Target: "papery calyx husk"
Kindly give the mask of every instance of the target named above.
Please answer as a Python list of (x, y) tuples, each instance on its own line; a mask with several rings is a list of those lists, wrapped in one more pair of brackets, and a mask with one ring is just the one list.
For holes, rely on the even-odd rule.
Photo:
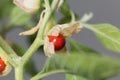
[(44, 45), (44, 51), (46, 56), (51, 57), (55, 52), (53, 43), (49, 42), (49, 39), (46, 35)]
[(42, 23), (45, 11), (44, 9), (40, 15), (40, 17), (39, 21), (36, 26), (26, 31), (22, 32), (19, 33), (20, 37), (22, 35), (26, 36), (24, 35), (32, 35), (36, 33), (39, 29)]
[(13, 3), (15, 4), (26, 12), (29, 13), (33, 13), (37, 12), (40, 7), (40, 0), (14, 0)]
[(73, 22), (75, 23), (71, 23), (65, 24), (57, 25), (50, 30), (48, 34), (48, 35), (57, 36), (58, 36), (58, 35), (60, 32), (63, 36), (67, 37), (68, 36), (72, 36), (72, 35), (77, 33), (80, 32), (83, 27), (82, 26), (80, 23), (81, 22)]
[(6, 64), (5, 70), (1, 73), (0, 72), (0, 77), (1, 77), (5, 76), (11, 72), (12, 68), (11, 64), (9, 64), (9, 62), (3, 59), (5, 64)]
[[(58, 36), (60, 32), (63, 36), (67, 37), (68, 36), (72, 36), (72, 35), (77, 33), (81, 31), (82, 27), (80, 23), (81, 22), (76, 22), (72, 23), (59, 25), (57, 25), (51, 29), (48, 33), (48, 34), (45, 38), (44, 47), (45, 55), (49, 57), (50, 57), (57, 52), (54, 50), (54, 46), (52, 42), (49, 42), (49, 36)], [(66, 45), (63, 49), (56, 53), (67, 53), (68, 54), (69, 53), (66, 47)]]
[(60, 54), (58, 53), (68, 54), (69, 53), (65, 45), (61, 50), (57, 51), (55, 51), (54, 46), (55, 45), (51, 42), (49, 42), (49, 38), (47, 37), (45, 38), (44, 49), (45, 55), (48, 57), (50, 57), (56, 53)]

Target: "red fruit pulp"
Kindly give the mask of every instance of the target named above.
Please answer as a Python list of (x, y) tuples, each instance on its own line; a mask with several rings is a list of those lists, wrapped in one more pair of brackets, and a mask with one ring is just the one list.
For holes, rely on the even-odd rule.
[(65, 37), (61, 34), (57, 35), (59, 36), (51, 36), (49, 37), (49, 41), (53, 43), (54, 45), (55, 52), (56, 51), (58, 51), (62, 49), (65, 45), (66, 41), (65, 42)]
[(0, 73), (2, 73), (5, 69), (6, 65), (2, 59), (0, 57)]

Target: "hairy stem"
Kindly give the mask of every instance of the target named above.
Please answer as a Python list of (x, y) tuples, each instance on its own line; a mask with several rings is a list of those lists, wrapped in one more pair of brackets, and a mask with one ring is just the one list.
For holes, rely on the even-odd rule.
[(17, 66), (19, 67), (15, 68), (15, 76), (16, 74), (15, 79), (16, 80), (24, 80), (23, 69), (23, 67), (21, 66)]
[(48, 10), (46, 13), (42, 22), (43, 22), (40, 29), (39, 30), (36, 38), (30, 47), (23, 56), (20, 61), (20, 64), (18, 68), (16, 68), (15, 72), (16, 70), (16, 74), (15, 77), (16, 75), (16, 80), (24, 80), (23, 75), (24, 75), (23, 72), (24, 67), (27, 62), (37, 50), (42, 44), (43, 46), (43, 36), (44, 30), (46, 26), (47, 22), (51, 16), (53, 11), (54, 11), (59, 1), (60, 0), (54, 0), (52, 4), (52, 7), (50, 11), (49, 9), (51, 8), (48, 8), (48, 3), (45, 3), (46, 7), (47, 5), (46, 10)]

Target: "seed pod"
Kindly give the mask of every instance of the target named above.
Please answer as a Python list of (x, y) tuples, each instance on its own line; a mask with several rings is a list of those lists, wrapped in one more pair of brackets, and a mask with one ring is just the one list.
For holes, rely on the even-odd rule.
[(40, 0), (15, 0), (12, 2), (22, 9), (28, 13), (35, 13), (37, 10), (38, 12), (38, 10), (40, 7)]

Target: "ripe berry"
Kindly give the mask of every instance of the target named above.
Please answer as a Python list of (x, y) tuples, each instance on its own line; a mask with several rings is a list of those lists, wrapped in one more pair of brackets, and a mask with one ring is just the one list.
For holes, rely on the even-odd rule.
[(2, 59), (0, 57), (0, 73), (2, 73), (5, 69), (6, 65)]
[(57, 35), (59, 36), (51, 36), (49, 37), (49, 41), (53, 43), (54, 45), (54, 49), (57, 51), (61, 50), (65, 45), (66, 42), (64, 36), (61, 34)]

